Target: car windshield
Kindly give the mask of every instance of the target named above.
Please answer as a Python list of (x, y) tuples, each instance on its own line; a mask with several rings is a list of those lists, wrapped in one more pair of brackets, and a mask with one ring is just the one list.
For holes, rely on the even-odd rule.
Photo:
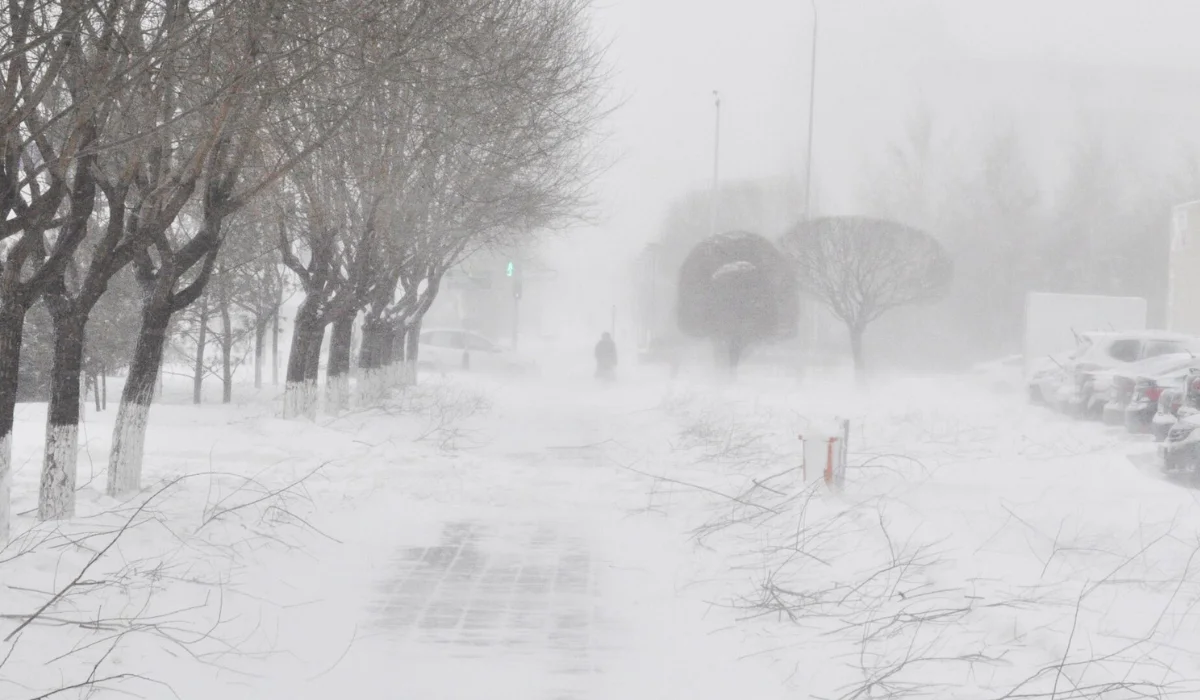
[(1151, 357), (1135, 364), (1135, 369), (1143, 376), (1152, 376), (1156, 373), (1164, 373), (1186, 367), (1194, 361), (1193, 357), (1189, 355), (1176, 353)]
[(1144, 356), (1148, 358), (1170, 354), (1186, 353), (1188, 349), (1186, 342), (1182, 340), (1152, 340), (1145, 343)]
[(494, 350), (496, 346), (489, 340), (480, 336), (472, 334), (466, 334), (465, 339), (467, 349), (486, 352), (490, 352)]

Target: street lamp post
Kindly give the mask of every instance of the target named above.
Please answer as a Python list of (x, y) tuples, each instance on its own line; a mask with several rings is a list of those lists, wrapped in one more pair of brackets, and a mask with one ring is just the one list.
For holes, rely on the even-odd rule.
[(810, 0), (812, 8), (812, 25), (810, 75), (810, 86), (807, 141), (806, 152), (806, 167), (804, 205), (804, 213), (805, 219), (811, 219), (811, 188), (813, 160), (813, 144), (815, 101), (815, 87), (817, 59), (818, 16), (816, 0)]
[(720, 110), (721, 102), (718, 90), (713, 90), (715, 114), (713, 152), (713, 174), (710, 213), (710, 235), (716, 235), (718, 222), (719, 201), (719, 155), (720, 133)]
[[(812, 196), (813, 145), (815, 107), (815, 95), (818, 39), (818, 9), (816, 0), (810, 0), (812, 11), (812, 24), (810, 70), (810, 89), (808, 111), (804, 205), (804, 220), (812, 220), (811, 200)], [(814, 352), (820, 331), (816, 305), (811, 298), (805, 298), (802, 303), (807, 307), (805, 314), (809, 320), (809, 336), (808, 340), (810, 352)]]

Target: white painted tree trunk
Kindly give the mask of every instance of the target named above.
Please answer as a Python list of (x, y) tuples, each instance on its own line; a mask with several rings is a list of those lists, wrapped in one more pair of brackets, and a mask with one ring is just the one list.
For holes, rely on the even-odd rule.
[(117, 496), (134, 492), (140, 489), (144, 449), (150, 407), (149, 403), (123, 402), (119, 406), (114, 431), (114, 438), (109, 464), (107, 493), (111, 496)]
[(350, 378), (348, 374), (340, 374), (328, 378), (327, 382), (326, 403), (326, 411), (331, 415), (338, 415), (349, 407), (350, 391)]
[(38, 505), (38, 520), (60, 520), (74, 518), (75, 512), (76, 459), (78, 447), (78, 425), (47, 425), (45, 449)]
[(283, 416), (286, 419), (306, 418), (315, 421), (318, 405), (319, 392), (317, 382), (310, 380), (299, 382), (290, 381), (285, 385)]
[(10, 433), (0, 437), (0, 543), (7, 541), (11, 530), (11, 495), (12, 435)]
[(400, 386), (415, 386), (417, 379), (417, 363), (413, 360), (405, 360), (401, 366), (401, 377)]
[(379, 368), (370, 368), (360, 371), (357, 386), (358, 405), (364, 408), (377, 406), (386, 390), (386, 372)]

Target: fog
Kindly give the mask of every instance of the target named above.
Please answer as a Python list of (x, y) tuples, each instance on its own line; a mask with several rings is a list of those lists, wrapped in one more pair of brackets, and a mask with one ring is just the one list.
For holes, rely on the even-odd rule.
[[(1155, 252), (1135, 261), (1139, 280), (1106, 287), (1092, 274), (1055, 291), (1135, 294), (1150, 299), (1151, 317), (1160, 324), (1165, 285), (1154, 281), (1163, 267), (1168, 206), (1195, 198), (1196, 124), (1200, 109), (1200, 49), (1189, 34), (1200, 9), (1189, 2), (972, 2), (927, 0), (818, 2), (819, 23), (813, 152), (813, 215), (879, 213), (927, 228), (944, 241), (962, 236), (968, 224), (940, 230), (931, 220), (948, 216), (938, 201), (978, 195), (955, 191), (981, 172), (988, 147), (1006, 133), (1014, 138), (1025, 175), (1037, 191), (1039, 216), (1053, 221), (1031, 237), (1045, 239), (1064, 229), (1073, 209), (1081, 226), (1093, 215), (1090, 201), (1069, 202), (1071, 165), (1086, 151), (1109, 171), (1106, 186), (1119, 192), (1125, 204), (1102, 214), (1110, 221), (1136, 209), (1144, 214), (1137, 226), (1125, 225), (1131, 247), (1142, 241)], [(812, 20), (810, 3), (754, 0), (733, 6), (714, 2), (611, 2), (600, 3), (595, 12), (614, 72), (614, 100), (622, 103), (611, 117), (607, 146), (615, 161), (596, 187), (599, 223), (549, 247), (550, 255), (570, 280), (571, 294), (598, 319), (614, 303), (635, 314), (626, 296), (628, 268), (641, 247), (661, 236), (670, 204), (690, 191), (707, 190), (712, 178), (714, 125), (713, 90), (721, 92), (720, 181), (726, 186), (745, 180), (781, 178), (794, 184), (792, 217), (803, 215), (799, 196), (804, 178)], [(953, 364), (984, 358), (987, 348), (934, 349), (890, 326), (902, 323), (893, 319), (874, 331), (878, 361), (928, 369), (931, 354)], [(897, 151), (911, 153), (911, 127), (923, 118), (929, 123), (931, 148), (923, 163), (923, 191), (915, 195), (896, 173)], [(937, 309), (905, 312), (903, 324), (927, 322)], [(1045, 284), (1035, 278), (1008, 292), (1038, 291)], [(993, 356), (1010, 350), (1018, 339), (1008, 334)], [(959, 265), (967, 276), (974, 274), (969, 261)], [(755, 231), (773, 239), (781, 230)], [(946, 333), (967, 332), (957, 322)]]
[(10, 0), (0, 22), (0, 528), (0, 700), (328, 700), (696, 700), (832, 698), (1200, 698), (1200, 510), (1200, 4), (1195, 0), (483, 0), (265, 0), (90, 3)]

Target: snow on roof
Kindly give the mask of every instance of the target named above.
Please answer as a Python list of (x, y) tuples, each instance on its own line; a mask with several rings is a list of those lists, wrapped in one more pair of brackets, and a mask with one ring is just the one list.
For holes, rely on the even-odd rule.
[(1094, 339), (1105, 339), (1120, 338), (1143, 339), (1180, 340), (1196, 340), (1200, 343), (1200, 338), (1178, 332), (1159, 330), (1134, 330), (1130, 331), (1082, 331), (1078, 335)]

